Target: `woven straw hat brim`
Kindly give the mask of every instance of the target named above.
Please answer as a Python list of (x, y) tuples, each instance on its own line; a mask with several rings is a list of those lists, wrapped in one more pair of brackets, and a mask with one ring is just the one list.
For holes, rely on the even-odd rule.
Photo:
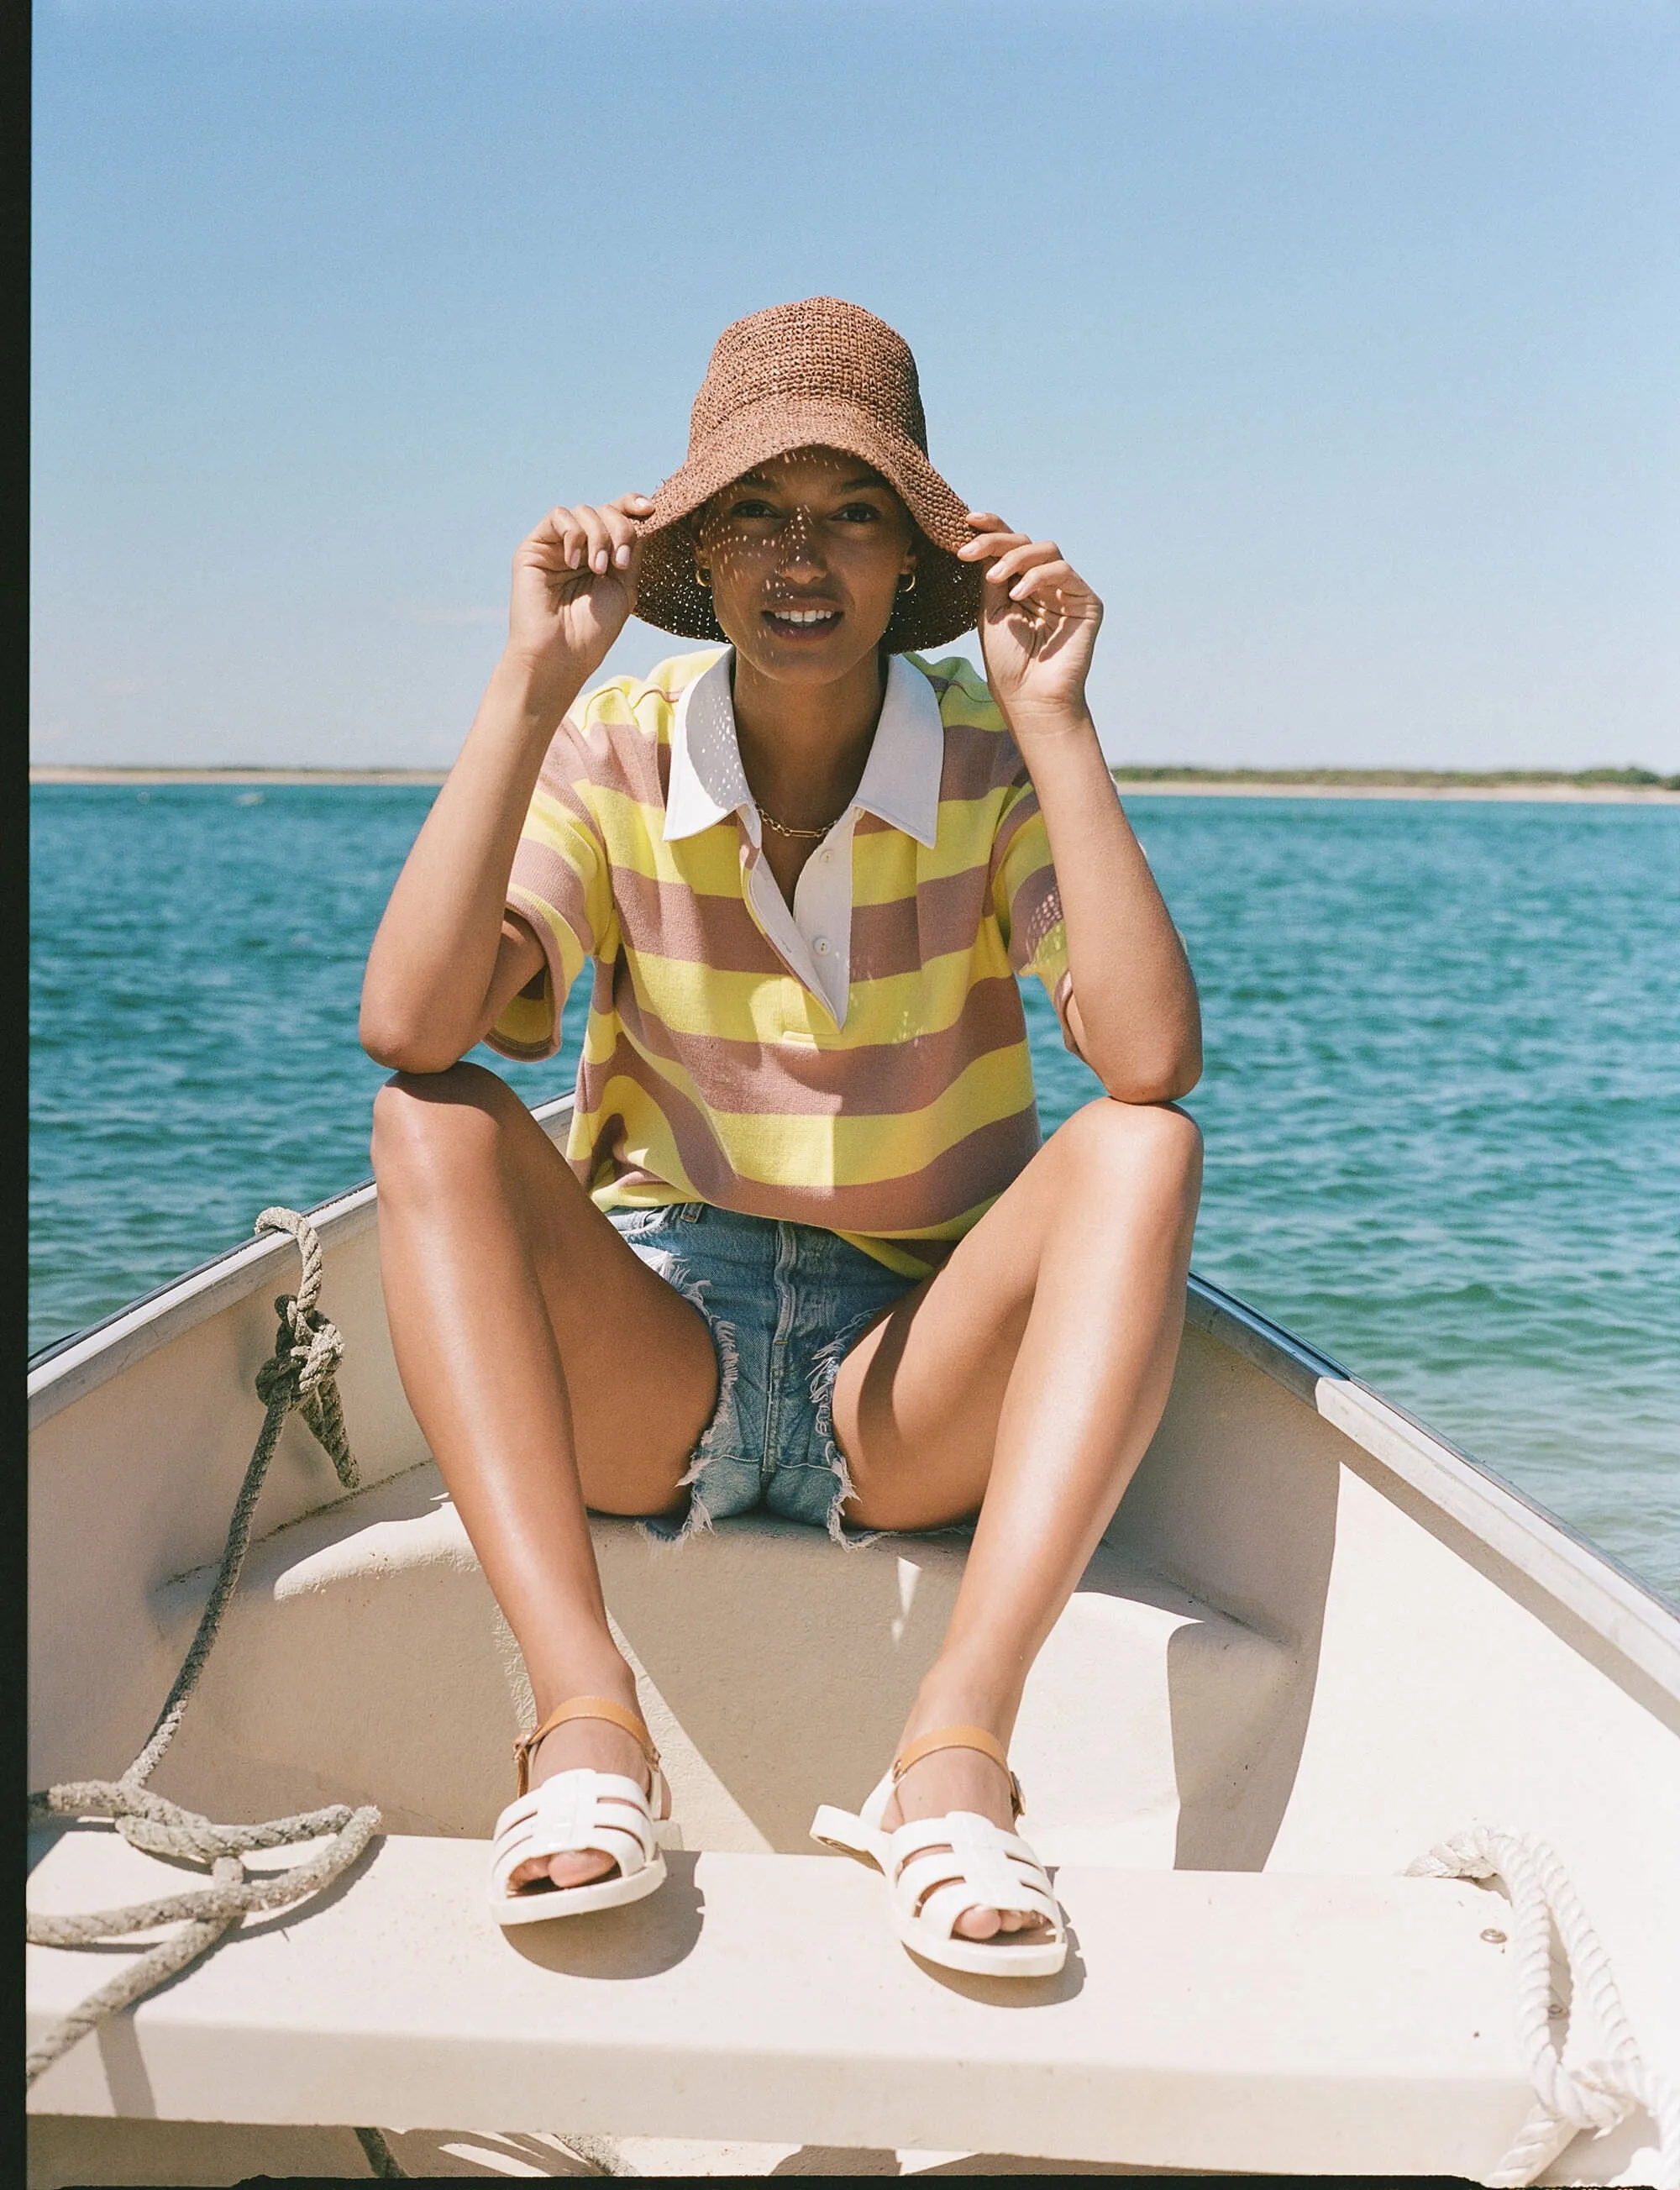
[(742, 409), (706, 437), (705, 444), (657, 491), (653, 513), (641, 525), (643, 544), (635, 613), (644, 621), (680, 635), (722, 642), (709, 592), (695, 578), (695, 536), (688, 520), (707, 500), (756, 466), (800, 448), (825, 445), (859, 457), (881, 474), (900, 496), (922, 534), (914, 591), (900, 598), (883, 639), (889, 651), (918, 650), (947, 643), (974, 627), (979, 616), (985, 581), (979, 567), (959, 561), (952, 551), (972, 537), (965, 505), (915, 443), (866, 410), (841, 402), (780, 395)]

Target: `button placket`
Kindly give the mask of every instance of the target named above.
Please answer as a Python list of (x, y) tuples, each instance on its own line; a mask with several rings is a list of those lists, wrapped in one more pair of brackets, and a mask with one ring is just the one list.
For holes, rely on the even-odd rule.
[(836, 825), (802, 873), (795, 891), (795, 916), (803, 934), (808, 934), (819, 978), (818, 991), (837, 1025), (843, 1025), (847, 1015), (849, 983), (849, 940), (852, 916), (850, 854), (859, 810), (854, 805)]

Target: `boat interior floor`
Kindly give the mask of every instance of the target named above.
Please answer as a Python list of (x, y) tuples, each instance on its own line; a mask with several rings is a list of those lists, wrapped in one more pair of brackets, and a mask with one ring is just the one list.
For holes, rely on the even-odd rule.
[[(253, 1546), (203, 1683), (163, 1775), (173, 1797), (219, 1816), (264, 1816), (328, 1801), (377, 1801), (389, 1831), (484, 1838), (510, 1791), (509, 1745), (531, 1721), (530, 1696), (515, 1651), (434, 1466), (429, 1461), (277, 1529)], [(811, 1529), (752, 1516), (667, 1549), (626, 1521), (597, 1520), (595, 1537), (610, 1614), (642, 1679), (643, 1706), (667, 1766), (677, 1823), (686, 1847), (740, 1852), (809, 1852), (809, 1824), (820, 1801), (854, 1806), (877, 1780), (944, 1631), (962, 1571), (967, 1532), (893, 1538), (845, 1551)], [(1199, 1601), (1124, 1549), (1102, 1545), (1030, 1677), (1012, 1754), (1030, 1801), (1030, 1828), (1043, 1858), (1169, 1869), (1182, 1859), (1181, 1823), (1195, 1819), (1200, 1868), (1260, 1867), (1269, 1824), (1253, 1801), (1258, 1765), (1309, 1667), (1288, 1643)], [(208, 1566), (167, 1584), (153, 1598), (162, 1662), (179, 1659), (214, 1578)]]

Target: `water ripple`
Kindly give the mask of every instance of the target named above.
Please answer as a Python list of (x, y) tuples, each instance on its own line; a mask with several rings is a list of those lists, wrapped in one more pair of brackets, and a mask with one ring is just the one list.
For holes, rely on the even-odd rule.
[[(1327, 1352), (1602, 1543), (1652, 1583), (1680, 1597), (1680, 1090), (1674, 999), (1680, 995), (1680, 814), (1671, 809), (1313, 801), (1132, 800), (1132, 812), (1196, 964), (1207, 1023), (1207, 1075), (1190, 1103), (1207, 1136), (1207, 1185), (1196, 1266)], [(51, 787), (33, 792), (31, 1345), (48, 1343), (242, 1237), (265, 1202), (311, 1203), (366, 1174), (369, 1104), (381, 1075), (355, 1045), (356, 993), (372, 927), (432, 794), (408, 789), (280, 787), (243, 806), (229, 790)], [(1095, 1092), (1035, 992), (1028, 996), (1047, 1126)], [(529, 1100), (569, 1086), (576, 1025), (563, 1061), (505, 1070)]]

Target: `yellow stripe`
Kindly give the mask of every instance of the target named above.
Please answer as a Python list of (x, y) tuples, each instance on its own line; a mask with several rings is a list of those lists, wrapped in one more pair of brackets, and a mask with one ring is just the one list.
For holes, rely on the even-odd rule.
[(988, 924), (981, 928), (973, 949), (947, 953), (927, 960), (919, 970), (852, 983), (844, 1036), (837, 1038), (831, 1030), (823, 1047), (839, 1047), (904, 1040), (945, 1031), (960, 1018), (969, 993), (979, 980), (1010, 973), (1008, 957), (996, 928)]
[(1068, 956), (1064, 920), (1059, 920), (1043, 934), (1023, 971), (1029, 971), (1043, 981), (1047, 987), (1052, 987), (1067, 968)]
[(1020, 825), (1007, 849), (999, 869), (999, 882), (1006, 904), (1012, 905), (1021, 888), (1036, 873), (1051, 868), (1053, 865), (1047, 833), (1041, 814), (1036, 814)]
[[(711, 1035), (742, 1042), (775, 1043), (790, 1032), (809, 1037), (823, 1050), (846, 1051), (942, 1033), (958, 1021), (976, 980), (1010, 975), (1009, 960), (996, 928), (988, 923), (980, 931), (975, 948), (928, 959), (920, 970), (852, 983), (845, 1026), (841, 1029), (779, 966), (775, 972), (718, 972), (694, 962), (634, 952), (629, 967), (639, 1005), (645, 1017), (660, 1020), (674, 1036)], [(792, 984), (793, 1010), (786, 1008)]]
[(588, 695), (578, 723), (586, 733), (593, 726), (644, 729), (645, 724), (639, 710), (650, 700), (657, 708), (664, 709), (667, 704), (657, 691), (647, 691), (642, 681), (628, 675), (609, 679)]
[[(575, 840), (582, 855), (599, 860), (599, 848), (589, 825), (554, 792), (540, 782), (534, 792), (520, 835), (557, 846)], [(581, 797), (587, 789), (587, 784), (576, 783), (571, 786)]]
[(594, 1150), (601, 1126), (608, 1116), (617, 1115), (622, 1120), (622, 1143), (626, 1161), (633, 1167), (645, 1169), (682, 1189), (687, 1199), (701, 1199), (683, 1166), (667, 1119), (640, 1086), (626, 1077), (614, 1075), (601, 1087), (598, 1106), (587, 1112), (575, 1110), (566, 1149), (568, 1159), (582, 1162)]
[(633, 956), (630, 968), (638, 1002), (644, 1017), (661, 1021), (675, 1035), (712, 1035), (743, 1042), (773, 1043), (781, 1039), (785, 1028), (781, 973), (717, 972), (693, 962), (656, 957), (642, 953)]
[(554, 1021), (552, 1001), (546, 993), (540, 999), (517, 996), (506, 1006), (496, 1022), (492, 1032), (513, 1047), (522, 1051), (536, 1049), (552, 1050)]
[(843, 1232), (836, 1235), (898, 1274), (918, 1280), (930, 1274), (932, 1263), (888, 1239)]
[(1000, 1197), (990, 1194), (939, 1226), (901, 1233), (871, 1235), (840, 1232), (837, 1235), (897, 1273), (917, 1279), (927, 1276), (936, 1265), (934, 1260), (917, 1254), (913, 1242), (920, 1240), (940, 1244), (954, 1243), (966, 1235)]
[(538, 916), (553, 938), (567, 988), (576, 979), (586, 961), (586, 955), (576, 933), (559, 911), (532, 892), (521, 888), (522, 909)]

